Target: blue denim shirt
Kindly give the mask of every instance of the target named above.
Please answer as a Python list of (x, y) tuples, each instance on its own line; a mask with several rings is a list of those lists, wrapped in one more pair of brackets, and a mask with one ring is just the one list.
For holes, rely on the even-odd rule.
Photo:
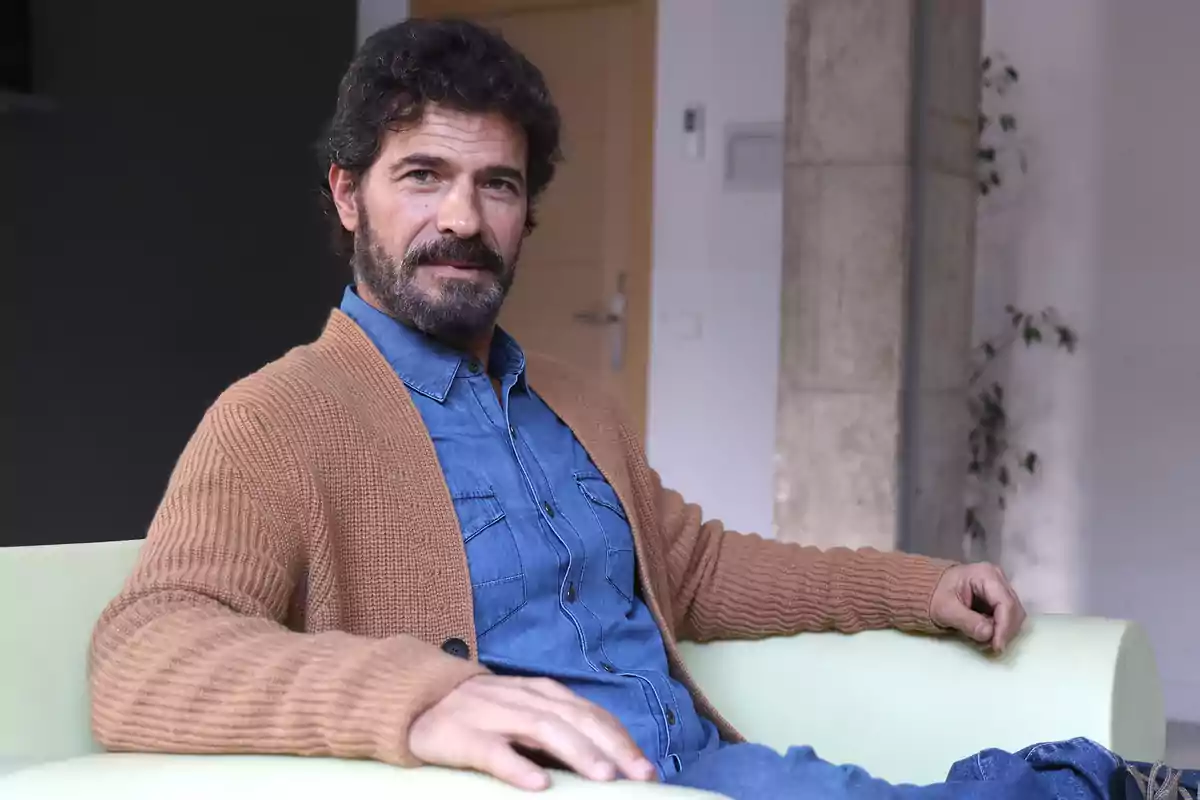
[[(672, 776), (704, 751), (721, 745), (715, 725), (699, 716), (687, 688), (670, 677), (663, 639), (648, 608), (637, 595), (632, 533), (621, 502), (572, 432), (526, 384), (524, 354), (512, 337), (497, 329), (489, 359), (489, 377), (474, 360), (390, 319), (347, 289), (341, 307), (364, 331), (403, 380), (431, 436), (459, 518), (472, 585), (479, 660), (497, 674), (551, 677), (617, 716), (663, 777)], [(499, 396), (490, 378), (500, 382)]]

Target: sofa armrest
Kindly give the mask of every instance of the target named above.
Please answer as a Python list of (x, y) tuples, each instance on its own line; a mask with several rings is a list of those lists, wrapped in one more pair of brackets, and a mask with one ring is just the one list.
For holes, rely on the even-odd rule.
[(914, 636), (886, 630), (850, 636), (825, 632), (757, 641), (682, 645), (685, 660), (696, 681), (716, 705), (747, 738), (782, 750), (791, 745), (812, 745), (821, 757), (839, 763), (854, 763), (889, 781), (924, 784), (943, 780), (952, 762), (990, 747), (1014, 751), (1038, 742), (1085, 736), (1130, 759), (1151, 761), (1162, 757), (1165, 744), (1165, 723), (1160, 684), (1149, 642), (1143, 631), (1132, 623), (1070, 616), (1036, 616), (1003, 656), (990, 656), (957, 638)]
[[(0, 796), (7, 800), (49, 800), (53, 798), (83, 798), (87, 800), (209, 800), (258, 800), (289, 795), (394, 800), (401, 798), (416, 800), (515, 800), (532, 796), (489, 777), (469, 772), (428, 767), (405, 769), (376, 762), (281, 756), (220, 756), (140, 754), (98, 754), (33, 766), (0, 778)], [(626, 782), (594, 783), (566, 773), (553, 772), (553, 788), (536, 796), (554, 800), (717, 800), (717, 795), (683, 788)]]

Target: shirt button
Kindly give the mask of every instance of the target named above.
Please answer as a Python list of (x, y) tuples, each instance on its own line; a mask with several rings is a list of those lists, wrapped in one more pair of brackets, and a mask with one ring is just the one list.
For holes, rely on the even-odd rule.
[(668, 725), (675, 725), (676, 719), (672, 709), (670, 707), (666, 707), (665, 712), (665, 717)]
[(548, 502), (543, 503), (543, 508), (548, 517), (553, 518), (555, 517), (555, 512), (553, 506)]
[(606, 662), (602, 662), (601, 666), (606, 672), (611, 673), (615, 673), (616, 671), (614, 667), (610, 663)]
[(515, 426), (511, 426), (510, 425), (509, 430), (510, 435), (514, 438), (516, 437), (517, 433)]
[(475, 361), (471, 361), (468, 365), (469, 371), (473, 374), (478, 374), (481, 370), (481, 365)]
[(566, 592), (566, 598), (567, 602), (574, 602), (576, 598), (576, 593), (575, 588), (573, 582), (569, 583)]

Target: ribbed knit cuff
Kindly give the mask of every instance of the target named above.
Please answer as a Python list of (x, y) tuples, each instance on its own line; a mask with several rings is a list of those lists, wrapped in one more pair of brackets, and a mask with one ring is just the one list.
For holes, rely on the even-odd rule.
[(894, 627), (908, 632), (937, 633), (943, 631), (931, 620), (930, 609), (934, 591), (946, 571), (957, 563), (952, 561), (908, 554), (890, 554), (896, 560), (887, 568), (892, 577), (888, 582), (885, 596), (892, 613), (891, 623)]

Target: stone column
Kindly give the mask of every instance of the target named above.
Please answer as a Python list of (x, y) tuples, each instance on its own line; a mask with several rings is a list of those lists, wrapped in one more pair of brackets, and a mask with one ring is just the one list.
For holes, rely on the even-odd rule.
[(821, 545), (872, 546), (956, 557), (961, 555), (966, 426), (965, 392), (972, 322), (981, 0), (790, 0), (787, 51), (787, 96), (782, 339), (777, 432), (776, 526), (779, 538)]

